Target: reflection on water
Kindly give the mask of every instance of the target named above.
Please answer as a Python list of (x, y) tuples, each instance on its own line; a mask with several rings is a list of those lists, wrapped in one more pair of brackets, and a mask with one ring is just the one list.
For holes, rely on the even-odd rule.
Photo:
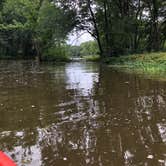
[(0, 67), (0, 149), (4, 151), (9, 155), (21, 166), (113, 166), (132, 166), (136, 165), (155, 166), (166, 166), (166, 82), (155, 81), (115, 71), (106, 67), (90, 63), (72, 63), (64, 65), (38, 65), (34, 62), (27, 62), (1, 61)]
[(95, 72), (94, 66), (87, 66), (77, 63), (76, 63), (72, 65), (67, 67), (66, 70), (66, 74), (68, 79), (67, 82), (68, 85), (67, 85), (66, 89), (71, 89), (79, 90), (79, 96), (82, 91), (82, 95), (88, 95), (88, 93), (92, 93), (90, 91), (92, 90), (94, 85), (98, 80), (98, 74), (99, 74), (97, 70)]

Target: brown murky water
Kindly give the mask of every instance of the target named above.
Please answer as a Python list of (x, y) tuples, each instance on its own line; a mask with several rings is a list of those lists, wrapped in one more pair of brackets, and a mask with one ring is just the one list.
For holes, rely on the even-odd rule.
[(166, 166), (166, 82), (161, 82), (122, 73), (100, 65), (91, 63), (72, 63), (64, 65), (38, 65), (34, 62), (26, 62), (2, 61), (0, 64), (0, 149), (4, 151), (9, 155), (17, 162), (19, 166)]

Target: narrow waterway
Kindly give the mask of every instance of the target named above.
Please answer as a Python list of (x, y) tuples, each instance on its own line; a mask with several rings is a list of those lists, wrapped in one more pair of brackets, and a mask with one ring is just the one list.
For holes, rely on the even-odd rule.
[(28, 61), (0, 61), (0, 150), (4, 151), (18, 163), (18, 166), (166, 166), (166, 82), (157, 80), (142, 78), (137, 75), (123, 73), (101, 65), (93, 63), (82, 63), (76, 62), (63, 65), (45, 64), (39, 65), (34, 62)]

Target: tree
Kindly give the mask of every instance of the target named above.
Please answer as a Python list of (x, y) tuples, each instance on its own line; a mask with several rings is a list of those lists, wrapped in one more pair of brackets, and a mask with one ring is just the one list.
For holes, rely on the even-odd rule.
[(42, 54), (47, 54), (49, 49), (53, 50), (63, 47), (69, 33), (74, 30), (77, 31), (86, 31), (91, 34), (94, 39), (97, 43), (101, 58), (145, 51), (158, 51), (163, 49), (166, 41), (166, 16), (165, 18), (166, 10), (165, 8), (166, 2), (162, 0), (86, 0), (11, 0), (4, 0), (0, 2), (1, 13), (0, 11), (0, 44), (1, 48), (0, 50), (1, 54), (12, 55), (12, 56), (21, 55), (27, 56), (36, 54), (41, 59)]
[(47, 0), (14, 0), (16, 1), (10, 0), (6, 0), (3, 5), (2, 16), (2, 22), (0, 26), (0, 30), (1, 38), (0, 42), (1, 48), (1, 54), (6, 55), (12, 56), (16, 56), (20, 55), (25, 57), (37, 55), (41, 59), (42, 53), (45, 53), (50, 48), (54, 46), (60, 47), (61, 43), (62, 43), (66, 40), (68, 33), (72, 30), (75, 25), (74, 18), (76, 14), (72, 11), (68, 10), (64, 10), (57, 5), (51, 1)]
[(164, 31), (165, 33), (165, 1), (159, 0), (110, 0), (84, 0), (80, 1), (74, 0), (73, 1), (69, 0), (56, 0), (56, 2), (60, 3), (62, 8), (68, 7), (77, 13), (77, 23), (76, 30), (84, 30), (90, 33), (94, 38), (97, 41), (100, 52), (101, 57), (104, 58), (110, 56), (115, 56), (121, 54), (125, 54), (146, 51), (157, 51), (162, 49), (165, 42)]
[(90, 42), (85, 42), (80, 45), (80, 55), (83, 56), (95, 56), (99, 54), (99, 50), (98, 47), (97, 42), (93, 41), (88, 41)]

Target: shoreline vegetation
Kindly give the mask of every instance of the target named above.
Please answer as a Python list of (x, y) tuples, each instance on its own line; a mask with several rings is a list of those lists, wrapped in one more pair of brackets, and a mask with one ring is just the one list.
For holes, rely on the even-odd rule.
[[(162, 81), (166, 81), (166, 51), (164, 52), (159, 52), (147, 53), (137, 54), (125, 55), (101, 59), (99, 55), (89, 55), (81, 57), (76, 57), (72, 58), (69, 56), (63, 55), (65, 56), (43, 56), (41, 61), (39, 62), (44, 63), (51, 63), (55, 64), (59, 63), (61, 64), (73, 62), (90, 62), (101, 63), (105, 65), (106, 65), (114, 70), (121, 71), (126, 73), (139, 75), (146, 78), (159, 80)], [(1, 55), (0, 60), (37, 60), (36, 57), (30, 59), (19, 57), (2, 56)]]
[(113, 57), (109, 59), (106, 59), (105, 62), (106, 63), (111, 67), (128, 73), (133, 73), (143, 75), (145, 75), (149, 77), (156, 77), (156, 76), (161, 78), (161, 76), (165, 78), (166, 78), (166, 52), (156, 52), (152, 53), (148, 53), (131, 55), (125, 56)]
[[(37, 56), (39, 60), (52, 61), (65, 61), (71, 56), (79, 57), (100, 55), (101, 59), (108, 57), (145, 52), (156, 52), (163, 51), (166, 46), (166, 31), (165, 8), (166, 2), (162, 0), (146, 1), (148, 0), (140, 0), (134, 1), (130, 0), (126, 1), (122, 0), (117, 1), (95, 0), (91, 1), (91, 0), (46, 0), (0, 0), (0, 56), (7, 56), (7, 59), (12, 59), (9, 57), (21, 57), (26, 59), (35, 58), (34, 56)], [(83, 43), (76, 40), (86, 33), (90, 34), (94, 41), (91, 41)], [(98, 59), (90, 57), (85, 57), (89, 60)], [(76, 35), (76, 38), (71, 38)]]
[[(165, 71), (165, 58), (159, 53), (154, 54), (125, 56), (127, 55), (145, 52), (155, 52), (164, 51), (166, 48), (166, 31), (165, 8), (166, 2), (162, 0), (146, 1), (148, 0), (128, 1), (121, 0), (117, 1), (95, 0), (94, 1), (88, 0), (59, 0), (55, 1), (51, 0), (0, 0), (0, 59), (16, 60), (23, 59), (38, 59), (39, 61), (54, 62), (68, 62), (74, 59), (82, 59), (85, 61), (103, 61), (115, 67), (137, 70), (156, 73), (156, 69), (160, 71)], [(80, 42), (75, 43), (75, 41), (85, 33), (90, 34), (94, 41)], [(76, 35), (78, 38), (71, 38)], [(117, 58), (109, 58), (111, 57), (119, 57)]]

